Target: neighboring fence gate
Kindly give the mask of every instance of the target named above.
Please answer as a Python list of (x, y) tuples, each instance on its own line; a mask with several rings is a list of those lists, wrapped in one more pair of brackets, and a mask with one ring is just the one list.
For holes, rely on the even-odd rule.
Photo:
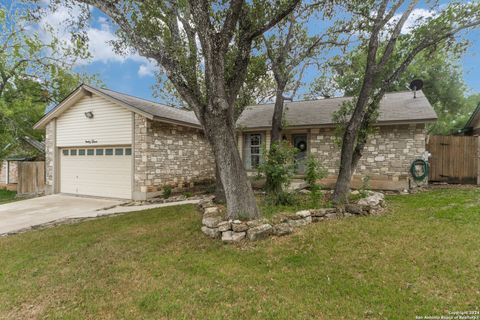
[(42, 194), (45, 189), (45, 161), (23, 161), (18, 163), (18, 176), (17, 193), (18, 195), (35, 194)]
[(429, 180), (435, 182), (442, 182), (468, 184), (480, 184), (480, 137), (470, 136), (429, 136), (427, 142), (427, 149), (432, 155), (429, 160), (430, 164), (430, 169)]

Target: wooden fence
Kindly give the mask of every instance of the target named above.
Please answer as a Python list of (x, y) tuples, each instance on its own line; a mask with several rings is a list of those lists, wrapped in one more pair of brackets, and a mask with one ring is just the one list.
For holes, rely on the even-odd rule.
[(18, 174), (17, 195), (25, 195), (42, 194), (45, 190), (45, 161), (26, 161), (24, 162), (18, 162)]
[(466, 136), (429, 136), (427, 142), (427, 149), (432, 155), (429, 160), (430, 164), (430, 169), (429, 180), (435, 182), (442, 182), (468, 184), (480, 184), (480, 137)]

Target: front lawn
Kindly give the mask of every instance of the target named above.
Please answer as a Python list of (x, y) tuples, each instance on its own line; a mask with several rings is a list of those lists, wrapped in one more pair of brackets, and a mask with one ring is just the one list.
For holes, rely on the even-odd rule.
[(0, 204), (6, 203), (9, 202), (14, 201), (16, 194), (16, 192), (7, 190), (5, 189), (0, 189)]
[(235, 246), (205, 237), (200, 230), (200, 216), (194, 206), (171, 207), (100, 219), (7, 237), (0, 239), (0, 319), (50, 318), (59, 319), (413, 319), (417, 316), (440, 316), (452, 311), (478, 310), (480, 297), (480, 189), (441, 189), (417, 194), (388, 197), (389, 212), (382, 216), (370, 216), (327, 221), (307, 226), (290, 236)]

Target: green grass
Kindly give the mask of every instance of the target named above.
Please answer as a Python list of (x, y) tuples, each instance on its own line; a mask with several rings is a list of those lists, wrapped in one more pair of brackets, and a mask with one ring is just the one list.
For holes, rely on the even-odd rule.
[(329, 199), (331, 194), (327, 193), (319, 192), (317, 197), (312, 197), (311, 194), (306, 194), (292, 193), (292, 196), (295, 200), (294, 204), (284, 205), (274, 205), (272, 199), (268, 197), (270, 196), (260, 195), (257, 196), (257, 202), (263, 217), (267, 218), (271, 218), (279, 213), (293, 213), (302, 210), (310, 209), (320, 207), (332, 207), (332, 203)]
[(388, 197), (389, 211), (386, 215), (335, 220), (309, 225), (290, 236), (234, 246), (206, 238), (199, 230), (201, 217), (193, 206), (157, 209), (26, 233), (0, 239), (0, 319), (46, 318), (51, 319), (414, 319), (416, 315), (444, 315), (449, 311), (478, 310), (480, 297), (480, 189), (443, 189), (418, 194)]
[(0, 204), (1, 204), (13, 201), (15, 200), (16, 192), (7, 190), (5, 189), (0, 189)]

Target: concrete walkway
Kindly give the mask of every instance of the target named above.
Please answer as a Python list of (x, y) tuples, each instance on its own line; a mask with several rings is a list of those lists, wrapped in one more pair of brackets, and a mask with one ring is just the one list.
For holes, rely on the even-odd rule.
[(0, 205), (0, 236), (27, 230), (33, 228), (52, 223), (66, 221), (72, 219), (97, 217), (129, 212), (186, 204), (196, 204), (200, 200), (190, 200), (161, 204), (154, 204), (135, 206), (118, 206), (127, 201), (123, 200), (107, 199), (81, 197), (57, 194)]

